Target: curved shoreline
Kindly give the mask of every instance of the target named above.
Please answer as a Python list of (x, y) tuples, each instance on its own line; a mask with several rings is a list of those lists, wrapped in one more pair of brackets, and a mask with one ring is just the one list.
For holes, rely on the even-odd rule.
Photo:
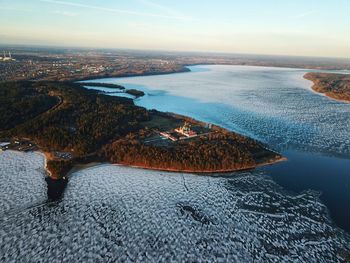
[[(72, 172), (72, 168), (92, 162), (105, 162), (131, 166), (131, 167), (163, 171), (206, 174), (211, 173), (225, 173), (250, 169), (284, 160), (283, 156), (269, 149), (261, 143), (247, 136), (213, 125), (207, 129), (206, 124), (191, 117), (170, 113), (160, 112), (139, 107), (128, 101), (127, 105), (139, 116), (146, 116), (139, 120), (134, 120), (138, 125), (133, 131), (126, 122), (126, 129), (131, 129), (129, 133), (117, 137), (107, 134), (103, 141), (95, 140), (91, 142), (97, 147), (73, 154), (74, 149), (70, 150), (56, 145), (51, 145), (51, 142), (35, 134), (29, 139), (33, 141), (46, 158), (45, 168), (48, 172), (48, 176), (53, 179), (62, 179)], [(105, 105), (124, 104), (118, 100), (114, 100), (110, 97), (102, 96), (95, 102), (95, 92), (88, 92), (84, 89), (75, 89), (77, 84), (69, 82), (62, 84), (54, 82), (42, 83), (45, 92), (58, 92), (63, 100), (72, 100), (73, 95), (92, 103), (86, 110), (95, 109), (96, 105), (103, 106), (106, 113), (111, 110)], [(174, 132), (188, 122), (199, 130), (194, 133), (196, 138), (189, 142), (180, 138), (181, 132), (177, 135), (180, 139), (172, 140), (168, 143), (148, 144), (145, 139), (155, 136), (162, 141), (162, 131)], [(56, 151), (70, 152), (69, 158), (55, 154)], [(19, 138), (28, 135), (15, 132), (10, 136)], [(69, 127), (74, 127), (76, 119), (68, 118), (71, 122)], [(80, 112), (77, 107), (71, 107), (70, 111)], [(29, 87), (34, 90), (40, 83)], [(112, 119), (102, 114), (108, 122)], [(69, 93), (65, 90), (78, 91)], [(61, 111), (56, 106), (57, 114)], [(45, 115), (43, 121), (49, 117)], [(24, 88), (22, 84), (18, 89)], [(119, 127), (117, 123), (111, 122)], [(65, 131), (57, 130), (61, 133)], [(59, 125), (55, 123), (51, 125)]]
[(117, 74), (107, 75), (109, 74), (98, 76), (89, 76), (81, 78), (74, 78), (67, 81), (72, 82), (86, 81), (100, 79), (111, 78), (115, 78), (134, 77), (150, 76), (159, 75), (164, 75), (182, 73), (191, 72), (191, 70), (186, 66), (188, 65), (183, 65), (181, 69), (172, 71), (149, 72), (141, 73), (133, 73), (127, 74), (129, 73), (121, 74)]
[[(179, 173), (209, 174), (228, 173), (237, 172), (241, 171), (254, 169), (263, 166), (272, 165), (276, 163), (282, 162), (287, 160), (287, 158), (274, 151), (269, 149), (264, 145), (261, 146), (267, 151), (275, 154), (275, 158), (272, 158), (265, 161), (258, 162), (254, 165), (233, 169), (206, 170), (187, 169), (165, 168), (153, 167), (141, 165), (135, 165), (127, 163), (117, 163), (105, 162), (93, 161), (89, 163), (85, 164), (79, 163), (73, 164), (73, 168), (66, 175), (70, 175), (75, 172), (98, 165), (103, 164), (118, 165), (136, 168), (149, 170)], [(193, 72), (189, 67), (195, 65), (186, 65), (183, 67), (183, 71), (174, 72), (156, 73), (136, 74), (121, 76), (117, 77), (136, 77), (140, 76), (161, 75), (179, 74)], [(180, 119), (193, 121), (197, 123), (204, 124), (204, 122), (200, 121), (188, 116), (181, 115), (176, 113), (168, 112), (163, 112), (166, 114)], [(219, 126), (215, 125), (215, 128), (218, 130), (233, 133), (235, 133)], [(248, 136), (243, 134), (237, 133), (238, 134), (247, 138), (252, 140), (252, 138)], [(90, 78), (86, 80), (92, 80), (97, 78)], [(102, 82), (99, 82), (99, 86), (103, 84)], [(112, 76), (107, 78), (113, 78)], [(94, 83), (92, 81), (91, 86)], [(83, 80), (81, 83), (84, 84)]]
[[(340, 93), (340, 94), (335, 93), (332, 91), (327, 91), (323, 84), (319, 81), (321, 80), (317, 78), (317, 76), (313, 75), (316, 73), (309, 72), (305, 74), (304, 74), (303, 78), (312, 82), (313, 83), (311, 87), (311, 88), (315, 93), (326, 96), (328, 98), (337, 101), (345, 103), (350, 103), (350, 99), (345, 99), (338, 97), (344, 95)], [(328, 74), (332, 74), (336, 77), (336, 73), (326, 73)]]
[(259, 167), (267, 166), (275, 164), (280, 162), (287, 161), (287, 157), (282, 157), (273, 161), (271, 160), (267, 162), (260, 163), (256, 165), (252, 166), (248, 166), (244, 168), (233, 169), (213, 170), (202, 170), (174, 169), (170, 168), (168, 169), (164, 168), (160, 168), (143, 166), (134, 165), (122, 164), (112, 164), (110, 165), (121, 166), (130, 167), (138, 169), (143, 169), (147, 170), (158, 171), (174, 173), (183, 173), (190, 174), (207, 175), (211, 174), (230, 173), (244, 171), (255, 169)]
[(261, 167), (267, 166), (286, 161), (288, 160), (285, 156), (275, 160), (272, 160), (258, 164), (254, 166), (250, 166), (243, 168), (236, 169), (214, 170), (213, 171), (207, 170), (191, 170), (171, 169), (151, 167), (134, 165), (123, 164), (104, 162), (93, 162), (85, 164), (77, 164), (73, 166), (73, 167), (66, 176), (68, 177), (78, 172), (88, 169), (97, 167), (103, 165), (122, 166), (131, 168), (148, 170), (153, 171), (165, 172), (172, 173), (181, 173), (203, 175), (229, 173), (244, 171), (255, 169)]

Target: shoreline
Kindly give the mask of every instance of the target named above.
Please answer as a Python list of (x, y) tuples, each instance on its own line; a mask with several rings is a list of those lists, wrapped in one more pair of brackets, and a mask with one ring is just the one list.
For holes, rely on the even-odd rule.
[(303, 66), (298, 67), (294, 67), (289, 65), (284, 66), (272, 65), (262, 65), (251, 63), (253, 64), (239, 63), (192, 63), (188, 64), (183, 64), (181, 70), (167, 71), (156, 72), (136, 73), (132, 73), (109, 75), (108, 74), (100, 76), (92, 76), (80, 78), (73, 78), (69, 80), (65, 80), (62, 82), (79, 82), (92, 81), (97, 79), (120, 78), (126, 78), (150, 76), (165, 75), (179, 74), (184, 73), (189, 73), (193, 71), (188, 67), (199, 66), (213, 66), (217, 65), (220, 66), (237, 66), (250, 67), (267, 68), (271, 68), (291, 70), (303, 70), (310, 71), (315, 70), (344, 71), (350, 71), (350, 69), (338, 68), (319, 68), (315, 67), (315, 68)]
[(252, 170), (261, 167), (273, 165), (282, 162), (289, 160), (287, 157), (282, 157), (276, 160), (272, 160), (258, 164), (254, 166), (250, 166), (245, 168), (235, 169), (216, 170), (212, 171), (208, 170), (199, 170), (201, 171), (191, 170), (171, 169), (151, 167), (135, 165), (131, 165), (120, 163), (98, 162), (92, 162), (84, 164), (79, 163), (74, 165), (72, 169), (67, 173), (66, 177), (70, 176), (77, 172), (96, 167), (103, 165), (119, 166), (145, 170), (173, 173), (182, 173), (198, 175), (205, 175), (214, 174), (229, 173), (245, 171)]
[[(331, 92), (324, 92), (322, 91), (323, 87), (320, 84), (318, 79), (310, 74), (313, 72), (309, 72), (305, 74), (304, 73), (303, 78), (312, 82), (311, 90), (317, 94), (320, 95), (322, 95), (332, 100), (345, 103), (350, 103), (350, 99), (342, 99), (337, 97)], [(334, 73), (328, 73), (331, 74), (336, 74)]]
[(136, 73), (130, 73), (110, 75), (95, 76), (91, 76), (80, 78), (73, 78), (69, 80), (65, 80), (61, 82), (81, 82), (99, 79), (116, 78), (135, 77), (150, 76), (163, 75), (167, 75), (180, 73), (184, 73), (191, 72), (187, 65), (183, 65), (181, 69), (173, 71), (164, 71), (156, 72)]
[[(285, 156), (283, 156), (276, 152), (270, 149), (265, 145), (260, 145), (267, 153), (272, 153), (274, 157), (269, 158), (265, 156), (256, 159), (256, 164), (244, 167), (236, 168), (212, 170), (181, 169), (173, 168), (164, 168), (141, 165), (136, 165), (120, 162), (122, 163), (114, 163), (101, 159), (97, 156), (93, 156), (90, 160), (86, 162), (79, 160), (72, 160), (72, 166), (68, 172), (63, 175), (59, 177), (54, 175), (48, 167), (48, 162), (54, 160), (51, 152), (47, 152), (43, 150), (41, 146), (37, 144), (38, 146), (38, 150), (28, 152), (32, 152), (37, 153), (44, 157), (44, 169), (46, 173), (45, 176), (55, 181), (67, 180), (69, 176), (76, 172), (96, 166), (103, 164), (130, 167), (137, 169), (143, 169), (148, 170), (168, 172), (175, 173), (186, 173), (202, 175), (239, 172), (242, 171), (255, 169), (259, 167), (271, 165), (288, 160)], [(195, 119), (191, 117), (182, 115), (171, 112), (162, 112), (162, 114), (179, 119), (200, 125), (204, 125), (205, 123), (201, 121)], [(213, 130), (217, 132), (223, 132), (236, 133), (220, 126), (213, 125)], [(248, 136), (241, 134), (237, 133), (239, 135), (255, 141), (255, 140)], [(18, 150), (9, 150), (21, 153), (26, 153), (26, 152)]]
[[(143, 166), (136, 165), (120, 164), (112, 164), (110, 165), (129, 167), (133, 168), (140, 169), (155, 171), (159, 171), (173, 173), (181, 173), (203, 175), (215, 174), (228, 173), (238, 172), (256, 169), (257, 168), (267, 166), (286, 161), (289, 160), (285, 157), (281, 157), (281, 158), (275, 160), (271, 160), (267, 162), (260, 163), (256, 165), (243, 168), (235, 169), (213, 170), (214, 171), (206, 170), (190, 170), (186, 169), (184, 170), (180, 169), (176, 169), (168, 168), (170, 169), (163, 168), (159, 168)], [(108, 164), (110, 163), (105, 163)]]
[[(180, 154), (174, 151), (168, 153), (163, 148), (162, 152), (155, 146), (153, 154), (164, 154), (168, 156), (153, 162), (145, 147), (142, 151), (136, 147), (142, 147), (144, 136), (149, 136), (153, 135), (153, 129), (157, 130), (162, 123), (158, 123), (159, 119), (167, 124), (169, 129), (174, 129), (178, 122), (184, 123), (188, 122), (192, 125), (197, 125), (203, 127), (207, 124), (191, 117), (169, 112), (159, 112), (145, 109), (150, 115), (144, 122), (150, 122), (153, 117), (155, 118), (155, 125), (150, 131), (145, 133), (139, 138), (138, 132), (145, 128), (141, 125), (149, 125), (140, 123), (141, 126), (135, 132), (134, 137), (122, 137), (115, 147), (112, 140), (98, 147), (110, 147), (104, 149), (104, 153), (96, 151), (101, 149), (95, 149), (89, 155), (89, 151), (82, 156), (73, 154), (68, 160), (63, 158), (58, 157), (53, 154), (53, 148), (46, 146), (51, 142), (40, 141), (36, 142), (40, 152), (46, 157), (45, 168), (48, 177), (57, 180), (63, 179), (76, 171), (104, 162), (117, 165), (123, 165), (138, 168), (174, 172), (205, 174), (225, 173), (253, 169), (258, 167), (275, 163), (286, 159), (278, 153), (268, 149), (269, 147), (248, 136), (235, 132), (226, 129), (215, 124), (209, 129), (219, 134), (204, 143), (199, 139), (194, 143), (182, 144), (183, 149), (189, 149), (187, 155), (191, 150), (195, 157), (193, 158), (197, 163), (192, 162), (191, 159), (186, 157), (185, 161), (177, 157)], [(203, 151), (213, 142), (213, 147), (222, 151), (214, 156), (212, 154), (207, 156)], [(232, 154), (229, 159), (224, 158), (225, 162), (217, 158), (222, 158), (223, 147)], [(119, 143), (126, 146), (122, 150), (114, 149)], [(130, 144), (130, 138), (138, 140), (140, 144)], [(205, 146), (201, 148), (201, 152), (194, 146), (204, 144)], [(236, 157), (236, 152), (243, 154), (243, 158)], [(192, 72), (187, 67), (185, 72)], [(80, 95), (84, 98), (85, 92)], [(66, 96), (70, 99), (70, 95), (63, 94)], [(153, 146), (149, 145), (151, 151)], [(37, 139), (32, 138), (33, 142)]]
[[(265, 65), (243, 64), (235, 63), (231, 64), (223, 63), (194, 63), (190, 64), (183, 64), (182, 69), (173, 71), (168, 71), (154, 72), (122, 74), (108, 75), (109, 74), (98, 76), (92, 76), (80, 78), (73, 78), (69, 80), (65, 80), (62, 82), (77, 82), (88, 83), (87, 81), (91, 81), (99, 79), (120, 78), (144, 77), (146, 76), (169, 75), (185, 73), (189, 73), (193, 71), (188, 67), (201, 66), (239, 66), (250, 67), (267, 68), (271, 68), (291, 70), (345, 70), (343, 69), (322, 69), (306, 67), (298, 67), (282, 66), (270, 65), (272, 66)], [(349, 71), (350, 69), (344, 69)], [(37, 80), (40, 81), (42, 80)]]
[[(138, 169), (142, 169), (147, 170), (168, 172), (173, 173), (177, 173), (196, 174), (201, 175), (238, 172), (243, 171), (255, 169), (261, 167), (273, 165), (282, 162), (286, 161), (289, 159), (283, 156), (280, 158), (260, 163), (256, 165), (243, 168), (235, 169), (213, 170), (214, 171), (206, 170), (190, 170), (186, 169), (184, 170), (180, 169), (148, 167), (147, 166), (133, 165), (118, 163), (102, 162), (94, 161), (86, 163), (78, 163), (74, 164), (70, 171), (65, 175), (66, 178), (77, 172), (102, 165), (108, 165), (128, 167)], [(40, 150), (34, 151), (25, 152), (16, 150), (8, 150), (9, 152), (24, 153), (35, 153), (41, 155), (44, 159), (44, 163), (43, 168), (47, 174), (45, 176), (54, 180), (59, 180), (62, 178), (57, 178), (53, 177), (51, 173), (47, 168), (47, 162), (50, 158), (48, 153)]]

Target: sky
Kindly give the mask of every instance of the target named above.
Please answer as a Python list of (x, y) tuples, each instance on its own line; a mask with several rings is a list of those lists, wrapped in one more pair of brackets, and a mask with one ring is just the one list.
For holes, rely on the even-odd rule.
[(350, 0), (185, 0), (0, 0), (0, 44), (44, 45), (76, 47), (118, 48), (150, 50), (189, 51), (287, 55), (350, 58)]

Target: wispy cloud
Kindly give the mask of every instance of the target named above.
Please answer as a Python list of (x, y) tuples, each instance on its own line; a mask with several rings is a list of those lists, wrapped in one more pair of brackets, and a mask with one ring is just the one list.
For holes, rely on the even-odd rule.
[(168, 14), (175, 16), (184, 16), (177, 11), (173, 9), (163, 5), (157, 3), (153, 1), (147, 0), (138, 0), (136, 1), (144, 5), (166, 12)]
[(319, 12), (318, 10), (312, 10), (302, 13), (298, 14), (295, 16), (293, 17), (296, 18), (304, 18), (310, 16)]
[(76, 3), (66, 1), (56, 0), (39, 0), (37, 1), (48, 3), (59, 5), (70, 6), (91, 9), (104, 12), (114, 13), (131, 15), (140, 16), (154, 17), (170, 19), (184, 20), (188, 20), (188, 18), (183, 16), (171, 15), (156, 14), (152, 13), (140, 12), (128, 10), (118, 9), (99, 6)]
[(31, 12), (34, 10), (19, 8), (14, 7), (0, 6), (0, 11), (2, 10), (6, 11), (10, 11), (23, 12)]
[(54, 14), (56, 14), (69, 17), (74, 17), (79, 15), (78, 13), (66, 11), (57, 10), (52, 12)]

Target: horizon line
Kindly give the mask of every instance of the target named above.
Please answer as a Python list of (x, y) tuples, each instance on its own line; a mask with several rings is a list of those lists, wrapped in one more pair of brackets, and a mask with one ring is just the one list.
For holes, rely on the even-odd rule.
[(182, 53), (196, 53), (201, 54), (206, 53), (212, 55), (218, 54), (224, 55), (261, 56), (289, 57), (292, 58), (312, 58), (327, 59), (331, 59), (350, 60), (350, 57), (330, 56), (303, 55), (278, 54), (268, 53), (254, 53), (240, 52), (218, 51), (209, 51), (187, 50), (161, 49), (156, 49), (148, 48), (150, 49), (136, 48), (112, 47), (103, 47), (87, 46), (71, 45), (49, 44), (28, 44), (0, 43), (0, 46), (11, 48), (11, 46), (23, 47), (23, 48), (27, 47), (46, 48), (56, 48), (66, 50), (72, 49), (79, 50), (79, 49), (84, 50), (112, 50), (116, 51), (119, 50), (128, 51), (159, 52)]

